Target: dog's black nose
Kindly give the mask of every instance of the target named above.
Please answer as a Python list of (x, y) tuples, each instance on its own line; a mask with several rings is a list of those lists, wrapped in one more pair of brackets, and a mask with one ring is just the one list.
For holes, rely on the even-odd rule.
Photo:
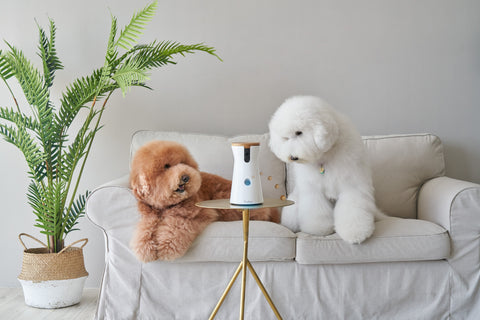
[(184, 175), (181, 177), (181, 181), (184, 183), (187, 183), (189, 180), (190, 179), (188, 175)]
[(290, 156), (290, 159), (293, 161), (295, 161), (299, 159), (298, 157), (294, 156)]

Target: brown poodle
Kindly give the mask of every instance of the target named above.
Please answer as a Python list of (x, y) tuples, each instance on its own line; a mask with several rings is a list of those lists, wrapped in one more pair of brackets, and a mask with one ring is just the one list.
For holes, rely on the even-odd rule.
[[(231, 182), (219, 176), (199, 171), (197, 164), (188, 151), (183, 145), (170, 141), (153, 141), (143, 146), (136, 152), (131, 167), (130, 184), (134, 194), (138, 201), (138, 207), (141, 217), (131, 242), (131, 246), (139, 260), (146, 262), (157, 260), (173, 260), (184, 255), (198, 235), (204, 230), (206, 226), (215, 221), (229, 221), (242, 219), (242, 214), (240, 210), (220, 210), (201, 208), (194, 205), (198, 202), (206, 200), (230, 198)], [(267, 208), (251, 210), (251, 219), (280, 222), (279, 210)]]

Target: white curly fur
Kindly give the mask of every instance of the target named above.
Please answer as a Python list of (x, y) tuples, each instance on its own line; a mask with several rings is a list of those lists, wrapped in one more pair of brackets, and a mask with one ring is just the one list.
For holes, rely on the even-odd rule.
[[(289, 180), (292, 186), (289, 198), (297, 203), (283, 209), (281, 223), (296, 232), (300, 231), (318, 235), (327, 235), (336, 231), (341, 238), (350, 243), (360, 243), (372, 235), (375, 226), (374, 219), (384, 217), (375, 204), (371, 172), (362, 140), (352, 123), (344, 116), (336, 111), (320, 98), (309, 96), (295, 96), (286, 100), (273, 115), (269, 124), (270, 136), (270, 148), (281, 161), (289, 163)], [(322, 174), (321, 167), (325, 170)]]

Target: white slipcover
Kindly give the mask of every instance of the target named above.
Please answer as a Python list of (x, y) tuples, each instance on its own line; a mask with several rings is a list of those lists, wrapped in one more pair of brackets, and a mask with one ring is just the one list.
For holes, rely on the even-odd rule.
[[(301, 233), (295, 234), (283, 226), (267, 222), (252, 221), (250, 225), (249, 258), (284, 319), (480, 319), (480, 297), (478, 291), (480, 283), (480, 186), (444, 177), (445, 172), (442, 145), (437, 137), (427, 134), (397, 136), (366, 137), (364, 141), (372, 161), (377, 200), (380, 207), (393, 217), (377, 222), (375, 234), (362, 245), (348, 245), (335, 234), (325, 237), (318, 237)], [(87, 216), (104, 231), (106, 242), (106, 263), (96, 319), (207, 319), (241, 259), (242, 245), (242, 227), (240, 222), (216, 222), (209, 226), (198, 238), (184, 257), (174, 262), (157, 261), (145, 264), (138, 262), (128, 246), (138, 218), (136, 201), (128, 187), (128, 176), (96, 189), (87, 201)], [(229, 141), (227, 137), (141, 131), (132, 138), (132, 155), (139, 146), (153, 139), (176, 140), (186, 145), (200, 165), (200, 169), (230, 178), (233, 164)], [(238, 137), (232, 140), (260, 140), (262, 145), (261, 166), (264, 195), (276, 198), (286, 194), (286, 167), (268, 151), (268, 134)], [(247, 281), (245, 319), (274, 319), (274, 315), (251, 277)], [(217, 315), (216, 319), (238, 319), (240, 288), (237, 280)]]

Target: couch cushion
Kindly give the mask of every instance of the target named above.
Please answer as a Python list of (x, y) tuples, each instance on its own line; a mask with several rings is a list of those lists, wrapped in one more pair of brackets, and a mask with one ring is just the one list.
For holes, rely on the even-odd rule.
[(249, 135), (230, 137), (198, 134), (154, 131), (139, 131), (133, 134), (130, 151), (130, 161), (134, 154), (139, 147), (152, 140), (166, 140), (178, 142), (186, 146), (199, 165), (200, 170), (211, 173), (216, 174), (228, 179), (232, 179), (233, 167), (233, 156), (231, 146), (231, 141), (243, 141), (248, 142), (253, 141), (260, 142), (260, 147), (259, 165), (261, 172), (261, 179), (263, 194), (265, 198), (273, 198), (278, 199), (286, 195), (285, 178), (285, 164), (278, 159), (270, 150), (268, 144), (269, 138), (269, 134), (255, 135)]
[(445, 167), (442, 143), (438, 137), (430, 134), (412, 134), (406, 135), (371, 136), (362, 138), (371, 162), (376, 201), (379, 208), (391, 216), (413, 219), (417, 217), (416, 205), (419, 188), (428, 180), (445, 174)]
[[(182, 257), (176, 260), (176, 262), (208, 262), (212, 261), (221, 262), (238, 262), (242, 260), (243, 252), (243, 226), (242, 221), (235, 221), (231, 222), (215, 222), (208, 226), (194, 242), (187, 253)], [(293, 260), (295, 257), (295, 241), (296, 235), (284, 226), (275, 223), (262, 221), (251, 221), (249, 228), (249, 237), (248, 256), (250, 261), (278, 261)]]
[[(445, 174), (445, 167), (442, 144), (439, 138), (430, 134), (411, 134), (406, 135), (367, 136), (363, 138), (372, 169), (372, 174), (376, 203), (380, 209), (390, 216), (415, 219), (417, 215), (416, 207), (418, 192), (421, 186), (428, 180)], [(287, 193), (295, 188), (295, 181), (294, 170), (290, 170), (287, 164)]]
[[(86, 209), (88, 218), (103, 229), (107, 237), (107, 251), (114, 250), (116, 254), (128, 255), (133, 261), (137, 261), (130, 247), (130, 242), (137, 224), (140, 218), (137, 208), (137, 202), (131, 190), (125, 186), (113, 186), (105, 185), (94, 190), (88, 199)], [(231, 222), (215, 222), (211, 224), (199, 235), (185, 255), (174, 261), (179, 262), (238, 262), (242, 260), (243, 246), (243, 221), (233, 221)], [(295, 256), (295, 245), (296, 235), (284, 226), (272, 222), (260, 221), (250, 221), (249, 230), (249, 261), (277, 261), (293, 260)], [(125, 178), (120, 184), (126, 185)]]
[(352, 245), (342, 240), (337, 234), (322, 237), (298, 232), (296, 261), (302, 264), (338, 264), (384, 262), (435, 260), (446, 259), (450, 254), (450, 239), (446, 230), (434, 223), (422, 220), (390, 217), (376, 222), (376, 229), (371, 238), (358, 245)]

